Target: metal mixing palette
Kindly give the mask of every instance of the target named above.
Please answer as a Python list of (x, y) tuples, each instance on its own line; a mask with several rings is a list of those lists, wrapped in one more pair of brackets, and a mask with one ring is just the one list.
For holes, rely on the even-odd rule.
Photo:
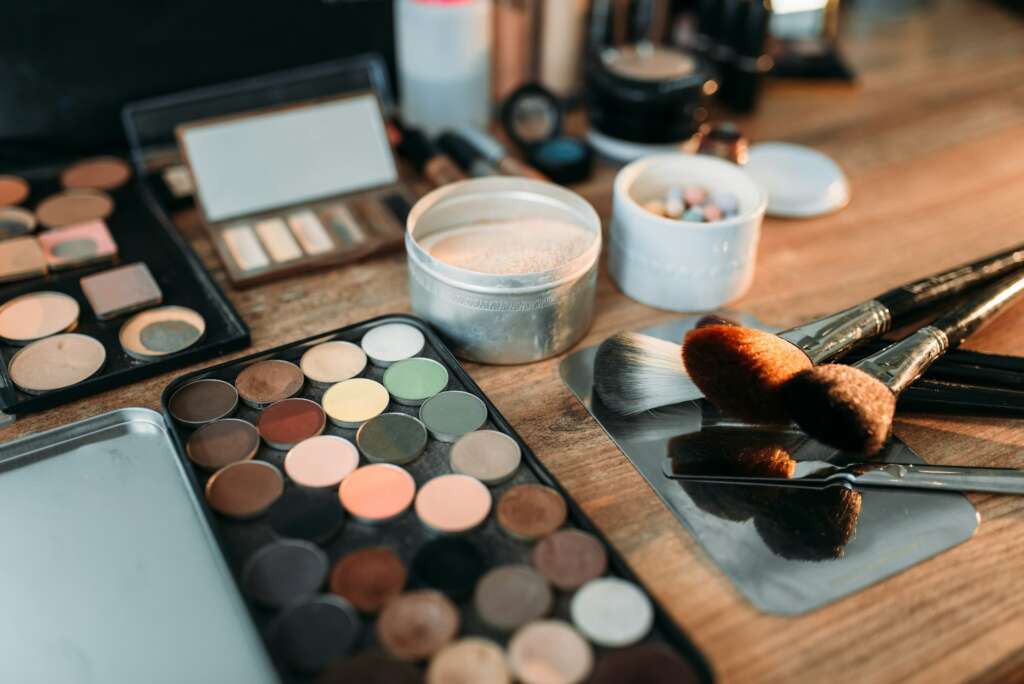
[[(668, 458), (685, 459), (710, 444), (731, 448), (781, 443), (794, 460), (842, 462), (844, 455), (791, 431), (769, 433), (734, 424), (709, 425), (707, 402), (690, 402), (627, 418), (615, 415), (591, 394), (595, 346), (568, 356), (560, 365), (561, 378), (735, 586), (761, 612), (795, 616), (817, 609), (876, 583), (968, 540), (979, 525), (978, 512), (963, 495), (955, 493), (831, 488), (823, 492), (807, 492), (785, 487), (703, 484), (680, 482), (664, 477), (662, 467)], [(698, 319), (691, 317), (639, 332), (678, 342)], [(924, 461), (899, 439), (893, 439), (879, 458), (891, 462), (920, 463)], [(751, 317), (732, 316), (748, 326), (766, 328)]]

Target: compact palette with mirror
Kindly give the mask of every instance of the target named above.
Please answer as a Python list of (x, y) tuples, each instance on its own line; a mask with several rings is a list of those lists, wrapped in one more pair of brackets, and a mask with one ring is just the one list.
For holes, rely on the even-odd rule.
[(197, 200), (206, 227), (234, 285), (244, 286), (358, 259), (375, 252), (402, 245), (405, 220), (413, 200), (400, 182), (377, 96), (371, 91), (190, 122), (177, 127), (178, 144), (194, 181)]
[(711, 681), (705, 661), (663, 613), (426, 324), (410, 316), (386, 316), (175, 379), (163, 393), (163, 409), (240, 590), (283, 680), (291, 682), (512, 682), (625, 682), (653, 676), (676, 683)]
[(36, 170), (0, 176), (0, 412), (19, 413), (47, 408), (81, 396), (132, 381), (248, 344), (248, 331), (219, 290), (172, 229), (159, 222), (136, 189), (131, 166), (121, 158), (106, 156), (77, 161), (61, 168)]

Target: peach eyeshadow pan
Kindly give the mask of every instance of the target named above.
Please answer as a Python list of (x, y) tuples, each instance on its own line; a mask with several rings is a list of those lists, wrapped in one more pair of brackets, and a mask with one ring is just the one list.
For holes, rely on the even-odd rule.
[(48, 268), (44, 254), (37, 240), (31, 236), (11, 237), (0, 242), (0, 282), (7, 282), (46, 275)]
[(359, 454), (356, 448), (349, 440), (334, 435), (319, 435), (300, 442), (289, 451), (284, 460), (285, 473), (298, 485), (314, 488), (338, 486), (342, 480), (354, 471), (359, 463)]
[(36, 208), (36, 215), (40, 222), (52, 228), (70, 225), (109, 217), (113, 211), (115, 205), (113, 200), (107, 193), (97, 190), (77, 189), (64, 191), (43, 200)]
[(11, 379), (17, 387), (28, 393), (39, 394), (72, 386), (91, 377), (102, 368), (106, 360), (106, 351), (102, 343), (89, 336), (72, 333), (66, 333), (41, 339), (23, 348), (13, 356), (9, 365), (9, 372)]
[(38, 291), (19, 296), (0, 306), (0, 338), (14, 344), (26, 344), (45, 337), (72, 330), (77, 324), (80, 312), (80, 306), (74, 298), (63, 293), (50, 291)]
[(354, 517), (365, 522), (383, 522), (395, 518), (407, 510), (414, 500), (416, 487), (413, 477), (403, 468), (389, 464), (371, 464), (358, 469), (342, 481), (338, 491), (341, 503), (347, 512)]

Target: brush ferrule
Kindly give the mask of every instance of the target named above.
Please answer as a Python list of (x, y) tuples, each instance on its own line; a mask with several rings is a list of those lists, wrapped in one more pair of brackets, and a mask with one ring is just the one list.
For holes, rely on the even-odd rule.
[(943, 331), (930, 325), (921, 329), (904, 339), (858, 362), (854, 366), (879, 380), (897, 395), (913, 382), (939, 357), (949, 348), (949, 339)]
[(887, 307), (875, 300), (870, 300), (834, 314), (782, 332), (779, 336), (800, 348), (813, 363), (817, 364), (836, 357), (847, 351), (860, 341), (882, 334), (891, 327), (891, 315)]

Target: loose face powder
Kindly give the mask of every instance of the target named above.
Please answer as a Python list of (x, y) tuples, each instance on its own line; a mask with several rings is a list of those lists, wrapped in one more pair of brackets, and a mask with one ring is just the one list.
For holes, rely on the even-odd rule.
[(366, 522), (382, 522), (396, 517), (405, 511), (412, 504), (416, 489), (415, 482), (410, 474), (402, 468), (388, 464), (372, 464), (358, 469), (343, 480), (339, 488), (339, 497), (342, 505), (349, 514)]
[(251, 407), (260, 409), (278, 401), (292, 397), (302, 388), (304, 381), (303, 373), (295, 364), (281, 360), (263, 360), (244, 368), (235, 379), (235, 386), (243, 402)]
[(358, 467), (359, 455), (354, 445), (346, 439), (331, 435), (321, 435), (304, 440), (290, 450), (284, 460), (284, 468), (287, 475), (297, 484), (307, 487), (334, 487)]
[(177, 306), (167, 306), (144, 311), (134, 316), (125, 323), (120, 332), (119, 339), (126, 353), (141, 360), (150, 360), (182, 351), (193, 345), (205, 335), (206, 322), (199, 313), (189, 308)]
[(401, 323), (391, 323), (378, 326), (372, 329), (365, 334), (361, 342), (361, 346), (366, 355), (374, 365), (385, 367), (395, 362), (414, 357), (422, 351), (425, 343), (425, 338), (422, 332), (413, 326)]
[(454, 472), (471, 476), (488, 485), (498, 484), (512, 477), (518, 469), (521, 462), (521, 451), (517, 442), (509, 436), (495, 430), (477, 430), (464, 435), (453, 444), (450, 453), (450, 464)]
[(320, 406), (311, 400), (300, 398), (289, 398), (273, 404), (261, 412), (256, 424), (261, 436), (268, 446), (274, 449), (285, 450), (290, 449), (304, 440), (321, 434), (326, 426), (326, 417)]
[(480, 273), (499, 275), (514, 275), (549, 271), (562, 267), (581, 255), (594, 243), (595, 235), (580, 225), (553, 218), (537, 217), (488, 222), (446, 230), (431, 235), (420, 241), (420, 246), (434, 258), (451, 266)]
[(485, 520), (491, 508), (492, 499), (489, 490), (476, 479), (465, 475), (449, 474), (436, 477), (425, 484), (416, 495), (415, 508), (417, 515), (426, 526), (440, 532), (452, 533), (465, 532), (478, 526)]
[(334, 385), (325, 392), (322, 398), (323, 408), (333, 423), (342, 427), (353, 428), (381, 414), (387, 407), (390, 399), (387, 389), (379, 383), (366, 378), (355, 378)]
[(216, 379), (201, 379), (190, 382), (176, 390), (168, 402), (168, 410), (177, 421), (187, 425), (200, 425), (215, 421), (230, 415), (235, 411), (238, 401), (238, 393), (232, 385), (224, 381)]
[(304, 353), (300, 361), (301, 370), (310, 381), (319, 385), (329, 385), (353, 378), (361, 373), (367, 364), (367, 357), (361, 348), (349, 342), (341, 341), (331, 341), (313, 346)]
[(36, 341), (17, 352), (12, 358), (9, 365), (9, 374), (15, 385), (25, 392), (37, 394), (72, 386), (89, 378), (101, 369), (106, 359), (106, 351), (102, 343), (95, 339), (85, 335), (69, 333), (52, 336)]
[(395, 363), (386, 369), (383, 378), (383, 384), (397, 402), (407, 405), (418, 405), (445, 389), (449, 378), (447, 369), (436, 361), (424, 358), (412, 358)]
[(19, 296), (0, 306), (0, 338), (15, 344), (25, 344), (46, 337), (73, 329), (78, 322), (80, 307), (77, 301), (70, 296), (62, 293), (49, 291), (40, 291)]

